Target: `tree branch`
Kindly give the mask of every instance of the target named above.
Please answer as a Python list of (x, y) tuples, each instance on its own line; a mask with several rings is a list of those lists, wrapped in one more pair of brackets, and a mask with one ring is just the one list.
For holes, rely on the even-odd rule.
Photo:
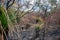
[(11, 0), (7, 1), (6, 7), (7, 5), (6, 9), (7, 9), (11, 6), (13, 5), (15, 0), (13, 0), (13, 1), (10, 5), (8, 4), (12, 1)]

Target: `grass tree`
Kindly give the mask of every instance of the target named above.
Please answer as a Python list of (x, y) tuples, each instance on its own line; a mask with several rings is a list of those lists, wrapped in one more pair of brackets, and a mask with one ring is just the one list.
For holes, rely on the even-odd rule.
[[(8, 25), (7, 16), (4, 14), (6, 14), (4, 9), (1, 5), (0, 8), (0, 19), (2, 27), (1, 29), (4, 29), (0, 31), (4, 33), (3, 34), (5, 40), (6, 40), (6, 35), (8, 35)], [(3, 30), (4, 30), (5, 31), (3, 31)]]

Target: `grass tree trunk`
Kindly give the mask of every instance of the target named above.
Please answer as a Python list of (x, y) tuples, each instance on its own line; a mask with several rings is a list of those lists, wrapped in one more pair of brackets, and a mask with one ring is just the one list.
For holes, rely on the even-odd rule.
[(0, 23), (0, 40), (4, 40), (3, 31), (1, 27), (2, 27), (1, 22)]
[(4, 40), (3, 31), (1, 35), (0, 33), (0, 40)]

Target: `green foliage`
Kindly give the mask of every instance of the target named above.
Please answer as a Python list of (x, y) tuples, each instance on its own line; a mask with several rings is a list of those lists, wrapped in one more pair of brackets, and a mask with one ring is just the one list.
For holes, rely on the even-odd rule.
[(17, 15), (16, 20), (18, 24), (20, 21), (20, 19)]
[(49, 0), (49, 1), (52, 5), (56, 5), (57, 0)]
[(41, 27), (37, 26), (36, 25), (35, 30), (40, 30), (40, 28)]
[(7, 17), (5, 15), (4, 8), (2, 7), (0, 7), (0, 19), (3, 29), (6, 29), (8, 26)]
[(41, 17), (39, 17), (35, 20), (38, 20), (38, 23), (41, 24), (43, 23), (43, 21)]
[(11, 15), (13, 14), (9, 15), (10, 20), (14, 23), (15, 21), (13, 20), (15, 20), (13, 15)]
[(8, 9), (8, 14), (9, 18), (13, 24), (14, 22), (15, 24), (15, 15), (13, 9), (8, 8), (10, 9)]

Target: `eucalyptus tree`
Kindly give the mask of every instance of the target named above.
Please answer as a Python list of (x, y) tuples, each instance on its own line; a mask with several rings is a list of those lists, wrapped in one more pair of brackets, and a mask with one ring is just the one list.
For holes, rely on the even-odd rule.
[(51, 4), (52, 5), (56, 5), (57, 0), (48, 0)]
[[(33, 7), (31, 3), (30, 5), (30, 1), (23, 0), (22, 4), (21, 1), (21, 0), (16, 1), (18, 2), (18, 7), (15, 13), (16, 13), (16, 17), (17, 23), (19, 23), (21, 18), (25, 15), (29, 13), (33, 8)], [(32, 7), (30, 7), (31, 5)], [(18, 18), (18, 16), (19, 16), (19, 17)]]
[(57, 0), (48, 0), (48, 1), (52, 6), (53, 7), (57, 7)]
[[(47, 14), (49, 13), (47, 13), (50, 8), (51, 10), (51, 7), (47, 0), (38, 0), (37, 2), (36, 0), (35, 6), (38, 6), (39, 7), (39, 11), (43, 10), (41, 11), (43, 11), (43, 16), (44, 14), (43, 18), (45, 19), (46, 16), (47, 18)], [(45, 36), (45, 32), (46, 28), (44, 27), (43, 33), (42, 40), (44, 40)], [(45, 22), (44, 23), (45, 25)]]

